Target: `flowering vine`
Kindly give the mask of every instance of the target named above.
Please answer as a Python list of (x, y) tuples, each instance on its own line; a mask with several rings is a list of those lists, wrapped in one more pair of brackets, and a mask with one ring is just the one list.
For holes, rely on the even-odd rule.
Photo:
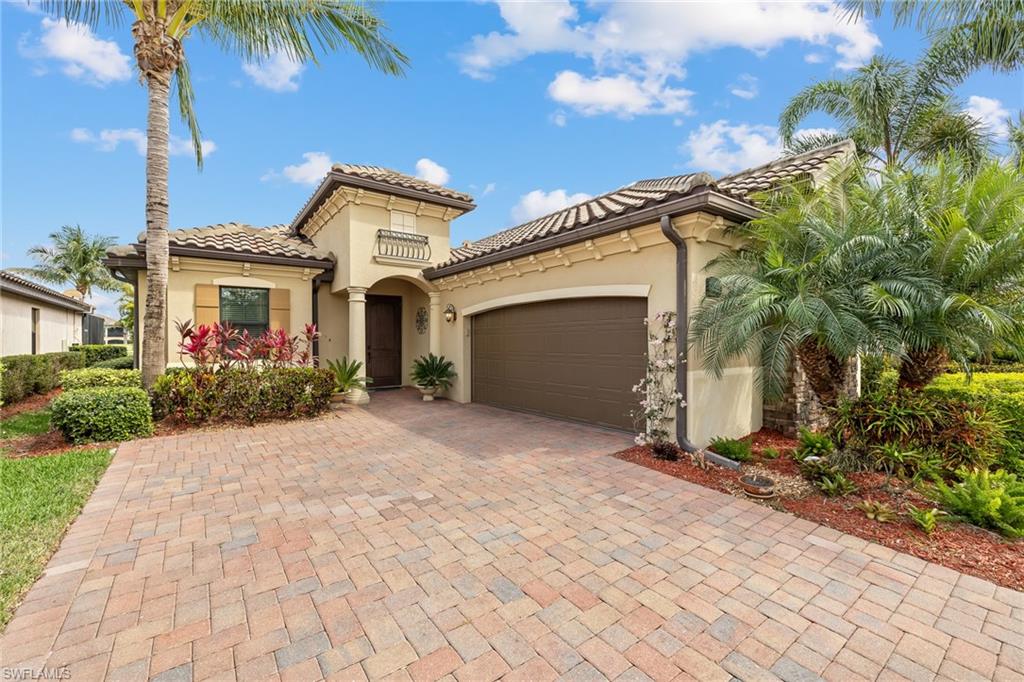
[(645, 375), (632, 390), (640, 396), (638, 409), (632, 413), (638, 432), (635, 441), (638, 445), (650, 445), (656, 454), (664, 453), (675, 455), (674, 441), (670, 436), (670, 426), (677, 408), (684, 405), (683, 395), (676, 390), (677, 353), (676, 346), (678, 331), (675, 311), (664, 311), (656, 314), (653, 321), (645, 319), (647, 329), (648, 347)]

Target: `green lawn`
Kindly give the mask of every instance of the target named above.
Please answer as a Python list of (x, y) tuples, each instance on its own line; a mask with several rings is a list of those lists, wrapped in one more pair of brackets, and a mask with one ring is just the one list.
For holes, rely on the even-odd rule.
[(71, 522), (78, 514), (110, 462), (113, 455), (106, 449), (93, 449), (40, 457), (17, 459), (6, 458), (0, 452), (0, 631), (6, 626), (19, 599), (37, 578)]
[(0, 421), (0, 439), (5, 439), (45, 433), (50, 430), (50, 412), (48, 408), (40, 411), (22, 413)]

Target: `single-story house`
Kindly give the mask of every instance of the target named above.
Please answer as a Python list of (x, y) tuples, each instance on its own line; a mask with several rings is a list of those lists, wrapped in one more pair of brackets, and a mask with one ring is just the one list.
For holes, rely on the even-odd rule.
[[(281, 327), (296, 334), (306, 322), (316, 322), (322, 334), (318, 352), (325, 360), (345, 356), (364, 361), (374, 389), (409, 384), (412, 360), (430, 351), (454, 360), (458, 376), (447, 397), (631, 430), (637, 398), (631, 389), (643, 375), (647, 340), (644, 321), (661, 311), (677, 311), (681, 324), (705, 294), (706, 263), (737, 244), (726, 228), (759, 215), (751, 194), (789, 181), (812, 180), (833, 160), (853, 152), (852, 142), (845, 142), (716, 179), (705, 172), (642, 180), (485, 238), (453, 247), (449, 240), (450, 222), (475, 208), (470, 195), (376, 166), (336, 164), (290, 223), (262, 228), (233, 223), (170, 231), (168, 360), (178, 359), (175, 320), (224, 321), (253, 331)], [(705, 373), (692, 353), (676, 382), (688, 401), (676, 420), (677, 435), (700, 446), (717, 435), (737, 436), (761, 428), (763, 408), (755, 380), (755, 368), (745, 361), (734, 362), (718, 381)], [(136, 243), (113, 248), (107, 263), (118, 278), (136, 284), (137, 314), (142, 315), (146, 284), (144, 233)]]
[(0, 272), (0, 356), (67, 351), (73, 344), (82, 343), (83, 317), (92, 311), (92, 307), (80, 298), (55, 291), (7, 271)]

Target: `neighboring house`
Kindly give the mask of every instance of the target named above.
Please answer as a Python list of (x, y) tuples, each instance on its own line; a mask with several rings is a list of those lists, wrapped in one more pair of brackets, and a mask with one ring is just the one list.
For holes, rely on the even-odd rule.
[[(254, 332), (279, 326), (297, 334), (305, 322), (316, 322), (321, 332), (320, 357), (364, 360), (374, 388), (408, 385), (412, 360), (429, 351), (453, 359), (459, 376), (447, 395), (458, 402), (479, 402), (629, 430), (637, 397), (631, 390), (643, 374), (647, 341), (643, 321), (661, 311), (677, 311), (683, 321), (705, 294), (705, 265), (715, 256), (738, 245), (725, 229), (759, 215), (750, 195), (783, 182), (814, 178), (832, 160), (853, 152), (852, 143), (847, 142), (718, 179), (703, 173), (644, 180), (471, 243), (449, 247), (449, 222), (476, 207), (469, 195), (379, 167), (336, 164), (290, 224), (263, 228), (231, 223), (170, 232), (168, 357), (177, 361), (176, 320), (225, 321)], [(715, 435), (741, 436), (761, 427), (762, 406), (751, 364), (735, 361), (719, 381), (707, 376), (692, 353), (680, 386), (690, 404), (677, 422), (677, 434), (702, 446)], [(138, 316), (145, 300), (145, 242), (142, 234), (137, 243), (112, 249), (107, 264), (121, 280), (136, 282)]]
[(30, 281), (6, 271), (0, 271), (0, 356), (67, 351), (72, 344), (82, 343), (83, 317), (92, 311), (92, 307), (82, 301), (80, 297), (69, 296)]
[(102, 334), (97, 342), (109, 345), (125, 345), (130, 344), (131, 340), (130, 335), (122, 324), (121, 320), (106, 316), (95, 316), (99, 317), (102, 323)]

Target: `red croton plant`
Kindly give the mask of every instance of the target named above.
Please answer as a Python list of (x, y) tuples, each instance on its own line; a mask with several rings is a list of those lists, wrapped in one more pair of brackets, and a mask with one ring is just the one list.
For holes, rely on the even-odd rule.
[(211, 372), (216, 369), (268, 367), (272, 368), (315, 365), (317, 360), (313, 353), (313, 344), (320, 337), (315, 324), (305, 324), (302, 334), (290, 336), (282, 329), (267, 330), (257, 336), (250, 335), (247, 330), (239, 331), (226, 322), (195, 326), (191, 320), (177, 322), (176, 326), (181, 339), (179, 343), (179, 357), (184, 365), (187, 358), (199, 372)]

